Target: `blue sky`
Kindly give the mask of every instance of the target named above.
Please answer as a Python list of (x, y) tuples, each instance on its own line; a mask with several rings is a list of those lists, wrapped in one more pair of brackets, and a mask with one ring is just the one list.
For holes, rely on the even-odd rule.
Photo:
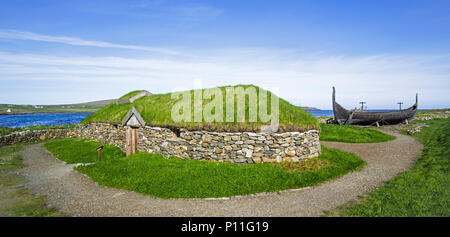
[(74, 103), (118, 97), (131, 90), (146, 89), (154, 93), (194, 88), (194, 81), (200, 81), (204, 87), (252, 83), (268, 89), (277, 89), (280, 96), (297, 105), (313, 106), (325, 109), (331, 108), (331, 87), (336, 85), (338, 101), (352, 109), (362, 100), (367, 101), (368, 108), (398, 108), (396, 102), (403, 101), (407, 107), (413, 103), (415, 92), (419, 93), (421, 108), (435, 108), (450, 107), (450, 1), (163, 1), (79, 1), (4, 1), (0, 10), (0, 103), (41, 104)]

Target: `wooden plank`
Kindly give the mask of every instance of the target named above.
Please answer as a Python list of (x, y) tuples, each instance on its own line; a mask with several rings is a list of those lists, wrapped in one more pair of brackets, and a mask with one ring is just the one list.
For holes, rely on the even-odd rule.
[(138, 148), (137, 150), (138, 146), (138, 129), (136, 128), (132, 129), (134, 130), (134, 139), (135, 137), (134, 144), (134, 150), (133, 154), (137, 152)]
[(131, 128), (128, 127), (126, 133), (126, 156), (132, 155), (131, 154)]

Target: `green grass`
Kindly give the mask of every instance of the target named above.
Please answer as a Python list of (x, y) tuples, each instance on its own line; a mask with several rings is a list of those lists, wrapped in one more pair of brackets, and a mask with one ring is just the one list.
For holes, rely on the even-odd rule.
[(9, 134), (20, 129), (16, 128), (2, 127), (0, 127), (0, 128), (0, 136), (8, 135)]
[(0, 150), (0, 171), (5, 171), (19, 169), (23, 167), (23, 164), (20, 155), (17, 153), (23, 148), (24, 144), (22, 143), (16, 143), (16, 144), (8, 146), (1, 147)]
[(24, 167), (19, 152), (25, 144), (21, 143), (17, 143), (13, 145), (0, 147), (0, 216), (33, 217), (58, 216), (64, 216), (64, 214), (58, 212), (54, 209), (45, 206), (45, 200), (42, 196), (38, 196), (24, 186), (27, 181), (24, 177), (10, 172)]
[(42, 196), (38, 196), (34, 194), (31, 190), (24, 187), (24, 185), (27, 181), (24, 177), (14, 174), (10, 174), (6, 175), (0, 173), (0, 216), (21, 217), (47, 217), (66, 216), (53, 208), (49, 208), (45, 206), (45, 200)]
[(447, 111), (448, 113), (450, 110), (450, 109), (434, 109), (430, 110), (419, 110), (417, 113), (416, 117), (420, 118), (423, 117), (435, 116), (444, 115), (448, 115)]
[(121, 157), (125, 156), (124, 152), (117, 147), (100, 143), (100, 142), (77, 138), (68, 138), (66, 139), (59, 139), (50, 141), (44, 144), (47, 150), (51, 152), (54, 156), (63, 161), (67, 163), (90, 163), (95, 162), (98, 160), (96, 148), (103, 144), (104, 147), (102, 153), (102, 161), (115, 160)]
[(165, 158), (161, 155), (145, 153), (140, 153), (115, 160), (109, 160), (86, 166), (79, 166), (74, 169), (85, 174), (101, 185), (134, 191), (162, 198), (191, 198), (224, 197), (265, 192), (274, 192), (289, 189), (310, 186), (338, 177), (350, 171), (363, 167), (366, 163), (354, 154), (330, 148), (322, 147), (323, 154), (315, 160), (325, 161), (326, 165), (316, 169), (299, 172), (285, 170), (283, 167), (276, 167), (276, 164), (267, 163), (244, 165), (229, 163), (221, 163), (173, 158)]
[[(171, 93), (166, 94), (158, 94), (142, 97), (129, 104), (118, 105), (115, 103), (109, 104), (95, 113), (88, 116), (82, 122), (83, 124), (95, 122), (120, 123), (129, 110), (134, 106), (140, 113), (142, 117), (148, 125), (164, 127), (171, 126), (178, 127), (182, 127), (193, 130), (226, 131), (236, 132), (239, 131), (259, 131), (261, 125), (265, 124), (258, 118), (256, 122), (249, 122), (249, 102), (247, 97), (245, 104), (246, 123), (236, 122), (237, 118), (237, 109), (234, 110), (235, 122), (215, 122), (209, 123), (205, 121), (200, 122), (180, 122), (176, 123), (172, 120), (171, 113), (171, 108), (179, 101), (171, 98)], [(304, 110), (280, 98), (279, 103), (279, 115), (280, 131), (301, 131), (313, 129), (320, 129), (317, 119)], [(226, 100), (225, 87), (218, 87), (222, 90), (223, 98), (223, 121), (226, 121)], [(253, 87), (258, 91), (256, 86), (248, 85), (237, 85), (244, 88)], [(271, 100), (270, 91), (268, 94), (268, 106), (270, 109)], [(203, 107), (211, 101), (203, 99)], [(194, 99), (194, 91), (191, 89), (191, 99)], [(191, 108), (192, 121), (194, 114), (192, 105)]]
[(31, 130), (38, 130), (57, 129), (63, 129), (74, 128), (80, 125), (78, 124), (73, 124), (71, 125), (53, 125), (49, 126), (41, 125), (37, 125), (20, 128), (14, 128), (4, 127), (0, 127), (0, 136), (8, 135), (9, 134), (13, 132)]
[(22, 128), (18, 129), (22, 131), (29, 130), (39, 130), (56, 129), (62, 129), (75, 128), (79, 126), (79, 124), (73, 124), (69, 125), (49, 125), (51, 126), (43, 125), (35, 125)]
[(382, 187), (372, 192), (365, 198), (357, 202), (348, 204), (336, 211), (340, 216), (368, 216), (372, 217), (385, 216), (403, 216), (407, 217), (428, 216), (441, 216), (446, 217), (450, 216), (450, 119), (437, 119), (423, 122), (429, 124), (431, 127), (423, 127), (421, 131), (412, 135), (416, 138), (424, 145), (424, 149), (415, 164), (410, 170), (399, 175), (395, 178), (389, 181)]
[(396, 139), (395, 137), (381, 132), (373, 128), (365, 128), (348, 125), (324, 124), (320, 124), (321, 128), (320, 139), (322, 141), (333, 141), (351, 143), (369, 143), (384, 142)]

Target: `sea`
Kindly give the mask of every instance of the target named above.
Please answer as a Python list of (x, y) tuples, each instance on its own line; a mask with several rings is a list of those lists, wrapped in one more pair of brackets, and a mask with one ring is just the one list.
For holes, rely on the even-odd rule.
[(32, 114), (10, 115), (0, 115), (0, 127), (20, 128), (25, 127), (37, 125), (44, 125), (48, 126), (53, 125), (64, 125), (77, 124), (92, 113), (45, 113), (41, 114)]
[(314, 116), (314, 117), (329, 116), (334, 116), (333, 110), (307, 110), (307, 112), (308, 112)]

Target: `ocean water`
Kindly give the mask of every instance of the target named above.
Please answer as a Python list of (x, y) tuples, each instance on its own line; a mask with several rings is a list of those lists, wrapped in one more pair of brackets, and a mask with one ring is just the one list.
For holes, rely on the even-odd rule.
[(25, 127), (36, 125), (62, 125), (77, 124), (81, 122), (85, 118), (92, 113), (49, 113), (47, 114), (34, 114), (12, 115), (0, 115), (0, 127), (20, 128)]
[(315, 117), (326, 116), (334, 116), (333, 110), (307, 110), (307, 112), (309, 112), (311, 114)]

